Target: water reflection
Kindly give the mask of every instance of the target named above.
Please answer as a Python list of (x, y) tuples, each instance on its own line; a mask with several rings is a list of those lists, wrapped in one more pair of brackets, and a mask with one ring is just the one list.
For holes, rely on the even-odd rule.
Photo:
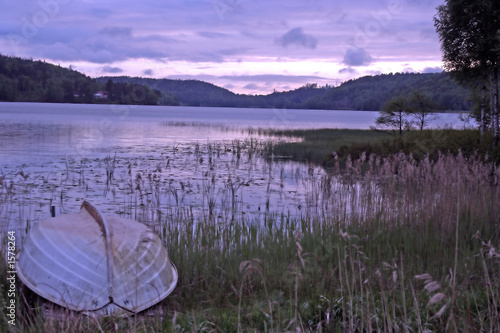
[[(242, 139), (248, 138), (252, 133), (242, 129), (273, 128), (278, 129), (305, 128), (349, 128), (366, 129), (373, 125), (378, 112), (352, 111), (302, 110), (238, 109), (228, 108), (159, 107), (108, 105), (82, 105), (23, 103), (0, 103), (0, 115), (2, 119), (0, 126), (0, 157), (3, 163), (21, 163), (32, 158), (51, 159), (68, 155), (68, 154), (89, 157), (102, 151), (106, 152), (115, 147), (145, 146), (162, 144), (173, 145), (180, 143)], [(457, 114), (441, 114), (434, 123), (435, 127), (446, 124), (457, 126), (459, 122)]]
[(48, 216), (50, 205), (56, 205), (59, 213), (75, 213), (83, 200), (88, 200), (105, 212), (122, 215), (150, 223), (185, 213), (198, 221), (264, 220), (270, 216), (317, 218), (335, 204), (351, 199), (339, 196), (336, 186), (343, 186), (318, 167), (282, 160), (268, 161), (263, 155), (269, 138), (253, 128), (366, 128), (372, 124), (379, 113), (339, 111), (196, 108), (141, 107), (90, 105), (64, 105), (17, 103), (0, 103), (0, 178), (0, 222), (4, 226), (14, 223), (19, 227)]

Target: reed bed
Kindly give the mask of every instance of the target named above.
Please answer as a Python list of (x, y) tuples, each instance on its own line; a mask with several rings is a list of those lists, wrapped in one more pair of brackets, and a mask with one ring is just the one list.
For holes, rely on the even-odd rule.
[[(309, 164), (299, 168), (284, 168), (268, 172), (277, 165), (254, 162), (266, 146), (235, 142), (224, 146), (200, 146), (189, 150), (186, 166), (195, 163), (204, 173), (198, 183), (171, 181), (168, 176), (169, 166), (147, 167), (111, 157), (98, 161), (102, 175), (99, 185), (108, 191), (102, 196), (117, 203), (113, 209), (147, 224), (160, 236), (179, 272), (179, 283), (171, 296), (150, 310), (128, 318), (92, 318), (53, 307), (19, 284), (17, 297), (18, 315), (16, 326), (7, 325), (4, 313), (0, 330), (15, 332), (63, 331), (68, 332), (101, 331), (134, 332), (190, 331), (209, 332), (372, 332), (500, 331), (500, 189), (500, 167), (477, 156), (443, 154), (437, 159), (415, 160), (411, 155), (397, 154), (384, 158), (371, 155), (334, 163), (332, 170), (324, 172)], [(271, 190), (279, 191), (281, 182), (294, 177), (302, 185), (301, 208), (298, 215), (269, 211), (260, 215), (243, 214), (245, 189), (258, 181)], [(25, 215), (15, 217), (26, 227), (41, 215), (33, 202), (34, 189), (26, 184), (21, 195), (7, 181), (0, 184), (0, 215), (22, 209)], [(75, 161), (67, 181), (88, 195), (92, 191), (95, 163)], [(239, 160), (254, 166), (263, 180), (235, 172)], [(58, 186), (50, 198), (59, 206), (69, 205), (63, 188)], [(190, 192), (201, 194), (201, 202), (191, 201)], [(8, 298), (3, 287), (0, 302), (3, 308)], [(221, 164), (228, 168), (223, 177), (216, 172)], [(47, 176), (46, 193), (50, 192), (51, 176)], [(2, 266), (2, 284), (7, 270)], [(216, 166), (210, 171), (209, 157)]]

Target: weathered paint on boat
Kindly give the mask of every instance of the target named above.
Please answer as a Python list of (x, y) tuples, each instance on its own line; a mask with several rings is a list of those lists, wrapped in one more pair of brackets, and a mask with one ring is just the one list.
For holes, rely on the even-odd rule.
[(55, 303), (73, 310), (97, 314), (116, 315), (137, 313), (161, 301), (171, 293), (177, 284), (178, 274), (158, 236), (144, 225), (135, 221), (114, 216), (104, 216), (98, 210), (85, 201), (78, 213), (63, 215), (42, 221), (32, 227), (17, 258), (17, 273), (22, 282), (39, 295)]

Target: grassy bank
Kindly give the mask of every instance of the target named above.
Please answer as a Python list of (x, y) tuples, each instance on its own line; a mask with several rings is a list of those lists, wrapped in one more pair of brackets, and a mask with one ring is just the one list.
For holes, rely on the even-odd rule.
[(500, 164), (500, 148), (493, 150), (493, 137), (491, 133), (486, 133), (482, 139), (478, 130), (452, 129), (415, 130), (405, 132), (402, 136), (391, 132), (379, 132), (371, 130), (342, 130), (321, 129), (317, 130), (292, 130), (271, 132), (277, 136), (300, 138), (302, 140), (295, 142), (277, 142), (269, 151), (269, 155), (286, 156), (298, 161), (306, 161), (329, 167), (335, 164), (335, 154), (344, 162), (348, 155), (356, 159), (363, 154), (375, 154), (380, 157), (386, 157), (401, 152), (410, 154), (419, 161), (429, 155), (435, 161), (441, 153), (450, 153), (456, 155), (460, 149), (463, 155), (467, 157), (477, 154), (483, 157), (487, 156)]
[[(335, 203), (323, 208), (324, 218), (320, 220), (290, 220), (283, 218), (271, 219), (261, 226), (249, 224), (229, 225), (203, 224), (196, 227), (194, 239), (190, 222), (166, 232), (180, 241), (171, 244), (170, 251), (181, 272), (182, 287), (176, 290), (171, 311), (186, 308), (180, 313), (204, 313), (197, 321), (201, 328), (235, 331), (239, 327), (241, 331), (282, 331), (299, 329), (303, 331), (389, 331), (402, 330), (473, 331), (498, 329), (500, 285), (498, 254), (494, 248), (499, 242), (499, 187), (491, 183), (490, 168), (477, 160), (467, 160), (461, 156), (442, 156), (438, 162), (427, 161), (418, 169), (414, 159), (399, 155), (385, 160), (355, 161), (340, 175), (344, 181)], [(362, 177), (361, 162), (371, 165), (371, 173)], [(205, 272), (200, 277), (194, 272)]]
[[(49, 305), (18, 283), (16, 296), (17, 312), (16, 326), (9, 325), (4, 311), (0, 330), (12, 332), (77, 332), (100, 331), (133, 332), (208, 332), (259, 332), (308, 331), (318, 332), (411, 331), (500, 331), (500, 254), (497, 250), (500, 243), (500, 169), (478, 156), (466, 158), (463, 154), (445, 154), (436, 159), (426, 158), (419, 160), (404, 154), (394, 154), (385, 158), (362, 154), (358, 159), (345, 158), (342, 169), (339, 157), (333, 159), (331, 172), (314, 179), (311, 196), (318, 198), (315, 218), (290, 219), (286, 216), (271, 216), (263, 223), (245, 220), (223, 221), (206, 216), (202, 224), (189, 207), (163, 209), (162, 214), (144, 214), (156, 217), (154, 221), (146, 221), (165, 242), (172, 260), (179, 270), (179, 283), (172, 295), (151, 310), (129, 318), (90, 318), (58, 309), (47, 311)], [(4, 310), (9, 299), (5, 286), (6, 268), (2, 266), (0, 304)], [(1, 188), (2, 200), (7, 200), (7, 189)]]
[(280, 157), (286, 157), (298, 161), (305, 161), (319, 164), (328, 165), (332, 156), (332, 152), (336, 152), (347, 146), (358, 145), (363, 145), (370, 142), (380, 142), (389, 136), (385, 133), (367, 130), (335, 129), (319, 129), (315, 130), (285, 130), (279, 131), (271, 130), (264, 133), (279, 137), (300, 139), (292, 142), (284, 141), (279, 141), (274, 144), (268, 152), (268, 154)]

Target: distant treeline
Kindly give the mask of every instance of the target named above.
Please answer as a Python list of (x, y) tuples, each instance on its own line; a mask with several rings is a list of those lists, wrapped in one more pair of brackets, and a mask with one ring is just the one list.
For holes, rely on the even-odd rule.
[(337, 87), (327, 86), (322, 87), (315, 84), (307, 84), (297, 89), (283, 92), (276, 92), (266, 95), (252, 95), (236, 94), (228, 90), (203, 81), (191, 80), (155, 79), (120, 76), (122, 77), (103, 77), (96, 79), (100, 82), (109, 81), (144, 85), (172, 96), (180, 105), (195, 106), (276, 108), (304, 109), (360, 110), (379, 111), (387, 100), (399, 95), (408, 95), (415, 90), (429, 97), (438, 105), (441, 110), (470, 110), (472, 106), (471, 99), (471, 90), (458, 85), (447, 73), (419, 74), (409, 73), (398, 73), (368, 76), (348, 81)]
[(9, 101), (67, 103), (104, 103), (156, 105), (164, 101), (168, 95), (154, 90), (147, 86), (142, 86), (134, 83), (118, 82), (102, 83), (70, 68), (65, 68), (41, 61), (36, 61), (0, 55), (0, 101)]
[(206, 82), (195, 80), (180, 80), (127, 77), (102, 77), (94, 79), (74, 70), (40, 61), (0, 55), (0, 101), (18, 101), (68, 103), (96, 103), (197, 106), (315, 109), (334, 109), (379, 111), (386, 101), (397, 95), (406, 95), (416, 90), (429, 96), (444, 110), (471, 110), (471, 91), (455, 83), (447, 73), (425, 74), (388, 74), (364, 77), (348, 81), (336, 87), (319, 85), (312, 83), (291, 91), (276, 92), (266, 95), (252, 95), (238, 94)]

